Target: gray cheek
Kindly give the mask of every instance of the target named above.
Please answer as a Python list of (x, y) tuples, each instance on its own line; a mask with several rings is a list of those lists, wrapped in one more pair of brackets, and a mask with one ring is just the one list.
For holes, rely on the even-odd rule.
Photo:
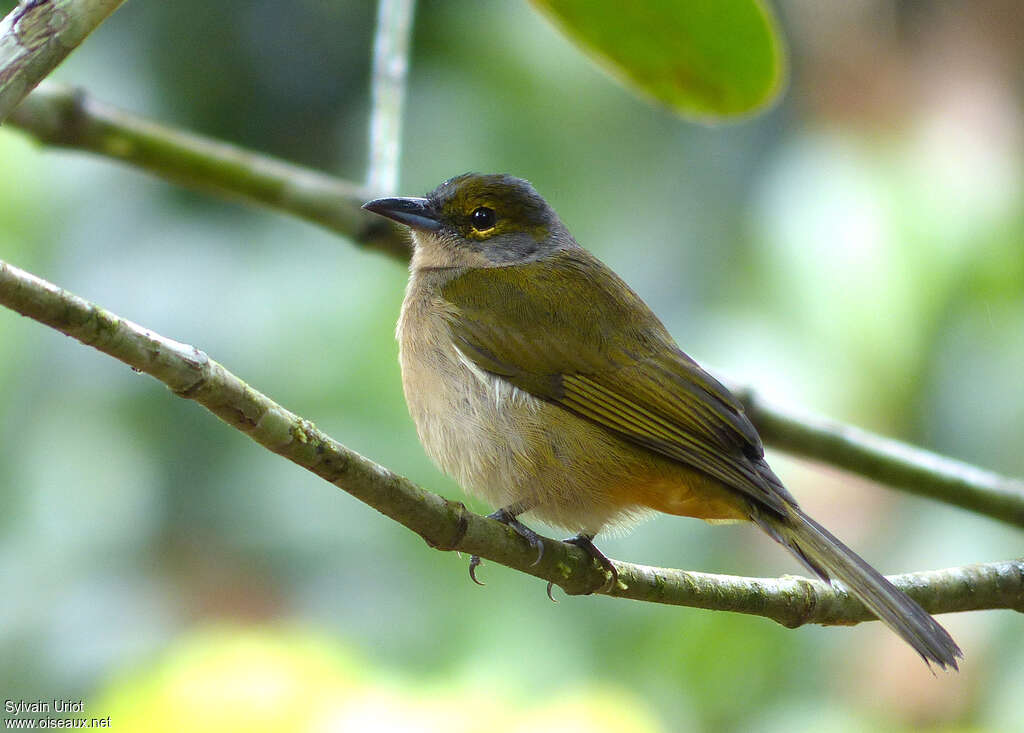
[(500, 235), (489, 240), (484, 253), (491, 261), (504, 264), (516, 262), (523, 262), (532, 261), (542, 254), (542, 243), (538, 242), (530, 235)]

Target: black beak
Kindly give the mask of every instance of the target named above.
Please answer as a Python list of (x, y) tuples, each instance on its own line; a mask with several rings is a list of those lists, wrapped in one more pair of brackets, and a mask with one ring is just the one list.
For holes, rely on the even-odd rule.
[(362, 208), (390, 219), (414, 229), (433, 232), (439, 230), (441, 225), (429, 206), (428, 200), (423, 198), (382, 198), (370, 201), (364, 204)]

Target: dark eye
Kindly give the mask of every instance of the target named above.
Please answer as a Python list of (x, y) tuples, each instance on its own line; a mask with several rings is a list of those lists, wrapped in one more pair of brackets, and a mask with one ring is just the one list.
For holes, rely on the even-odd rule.
[(493, 228), (496, 222), (496, 215), (493, 209), (486, 207), (478, 207), (472, 213), (470, 217), (471, 223), (474, 229), (478, 231), (484, 231)]

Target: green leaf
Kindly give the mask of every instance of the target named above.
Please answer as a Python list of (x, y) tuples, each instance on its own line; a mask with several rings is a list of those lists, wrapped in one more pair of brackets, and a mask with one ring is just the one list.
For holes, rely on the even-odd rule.
[(532, 0), (564, 33), (597, 58), (615, 76), (640, 93), (661, 102), (685, 117), (713, 120), (748, 115), (774, 102), (785, 84), (785, 51), (771, 8), (761, 0)]

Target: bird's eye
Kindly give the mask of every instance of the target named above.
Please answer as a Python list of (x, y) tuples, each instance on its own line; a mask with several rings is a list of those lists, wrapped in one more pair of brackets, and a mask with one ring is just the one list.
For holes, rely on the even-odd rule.
[(486, 207), (478, 207), (471, 213), (470, 220), (473, 228), (478, 231), (485, 231), (494, 227), (496, 222), (496, 215), (493, 209)]

